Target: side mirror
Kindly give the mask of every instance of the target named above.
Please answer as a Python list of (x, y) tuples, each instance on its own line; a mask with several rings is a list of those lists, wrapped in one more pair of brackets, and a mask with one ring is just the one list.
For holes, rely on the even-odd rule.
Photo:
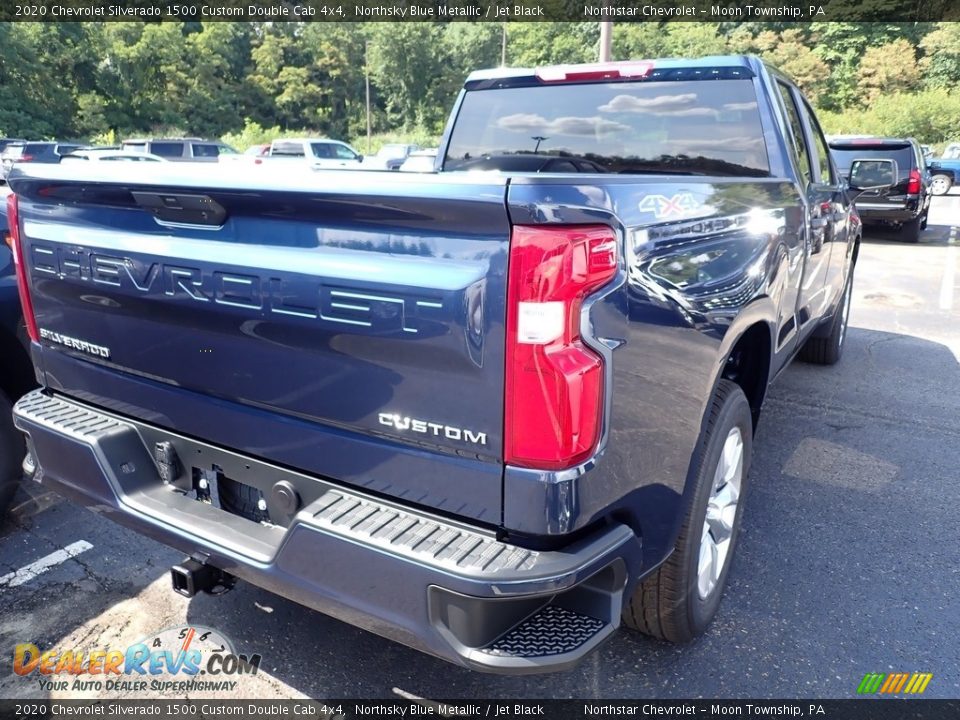
[(356, 160), (359, 162), (363, 162), (364, 158), (364, 155), (360, 154), (359, 153), (356, 157)]
[(891, 159), (857, 159), (852, 162), (848, 181), (850, 190), (857, 193), (891, 188), (896, 185), (899, 176), (897, 162)]

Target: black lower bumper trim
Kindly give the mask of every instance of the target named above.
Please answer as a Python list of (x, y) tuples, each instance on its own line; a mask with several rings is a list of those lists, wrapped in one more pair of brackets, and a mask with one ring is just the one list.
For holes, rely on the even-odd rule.
[[(492, 532), (370, 496), (64, 398), (38, 390), (20, 399), (14, 410), (15, 424), (31, 438), (38, 480), (126, 526), (180, 550), (210, 566), (342, 620), (464, 666), (498, 673), (539, 672), (569, 668), (617, 628), (625, 585), (640, 557), (640, 541), (629, 528), (615, 523), (558, 551), (534, 551), (501, 541)], [(149, 450), (157, 441), (170, 442), (182, 458), (202, 456), (205, 462), (228, 471), (235, 463), (251, 468), (245, 482), (255, 486), (261, 475), (289, 482), (304, 499), (305, 506), (281, 524), (260, 523), (231, 513), (212, 502), (201, 502), (178, 484), (163, 481)], [(183, 594), (202, 589), (203, 579), (181, 576)]]

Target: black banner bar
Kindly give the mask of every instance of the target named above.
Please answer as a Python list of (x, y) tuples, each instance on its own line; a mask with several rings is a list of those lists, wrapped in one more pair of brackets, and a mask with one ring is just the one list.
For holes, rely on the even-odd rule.
[(176, 718), (182, 720), (225, 718), (256, 720), (287, 718), (302, 720), (341, 720), (395, 718), (489, 718), (493, 720), (528, 720), (533, 717), (552, 720), (574, 720), (602, 718), (698, 718), (704, 720), (735, 717), (748, 718), (809, 718), (827, 720), (954, 720), (960, 716), (960, 700), (934, 700), (885, 698), (840, 700), (546, 700), (310, 700), (228, 700), (191, 698), (164, 700), (0, 700), (0, 717), (20, 720), (46, 718)]
[(894, 0), (631, 0), (347, 0), (138, 0), (7, 0), (0, 8), (0, 21), (78, 22), (83, 21), (183, 21), (192, 22), (247, 21), (354, 22), (371, 21), (412, 22), (435, 21), (497, 22), (560, 21), (672, 22), (679, 21), (706, 22), (794, 22), (829, 21), (926, 22), (960, 20), (960, 4), (951, 0), (920, 0), (908, 3)]

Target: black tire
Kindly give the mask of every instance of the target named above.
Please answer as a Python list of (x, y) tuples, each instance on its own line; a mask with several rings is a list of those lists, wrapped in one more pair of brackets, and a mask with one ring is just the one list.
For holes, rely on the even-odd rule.
[(22, 475), (22, 463), (25, 453), (25, 443), (22, 435), (14, 426), (12, 420), (12, 407), (6, 396), (0, 391), (0, 521), (2, 521), (12, 501)]
[(948, 194), (953, 184), (953, 181), (948, 175), (938, 174), (932, 178), (930, 185), (930, 193), (935, 196), (940, 196)]
[(829, 323), (827, 333), (823, 335), (813, 335), (806, 341), (799, 354), (800, 359), (806, 362), (823, 365), (832, 365), (837, 363), (842, 356), (850, 309), (854, 274), (852, 267), (843, 294), (839, 303)]
[(918, 243), (920, 238), (921, 228), (921, 219), (919, 216), (910, 221), (905, 222), (901, 225), (899, 233), (900, 240), (907, 243)]
[[(625, 605), (622, 615), (624, 625), (660, 639), (676, 642), (687, 642), (704, 632), (716, 614), (720, 602), (739, 534), (752, 450), (752, 418), (749, 404), (741, 388), (733, 382), (722, 379), (710, 405), (705, 433), (696, 456), (697, 465), (694, 475), (694, 488), (674, 551), (661, 567), (643, 581)], [(739, 481), (740, 490), (729, 538), (729, 545), (716, 583), (703, 597), (698, 586), (698, 564), (700, 560), (701, 540), (706, 535), (705, 528), (708, 504), (715, 484), (715, 474), (728, 437), (735, 428), (739, 429), (742, 442), (742, 462)]]
[(928, 219), (929, 209), (925, 211), (921, 217), (920, 226), (920, 231), (926, 230), (928, 223)]

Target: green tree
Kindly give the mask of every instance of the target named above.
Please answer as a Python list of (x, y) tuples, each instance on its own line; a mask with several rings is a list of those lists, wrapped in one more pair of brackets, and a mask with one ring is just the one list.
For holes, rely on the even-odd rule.
[(932, 88), (955, 88), (960, 82), (960, 23), (954, 22), (937, 23), (936, 29), (924, 36), (919, 45), (924, 54), (920, 61), (920, 65), (925, 85)]
[(72, 137), (76, 132), (77, 88), (94, 88), (95, 51), (91, 47), (93, 31), (89, 24), (71, 23), (0, 23), (0, 85), (4, 90), (3, 101), (0, 105), (0, 128), (7, 134), (31, 137)]
[(912, 136), (925, 143), (937, 143), (956, 139), (956, 129), (960, 124), (960, 96), (945, 89), (939, 88), (914, 93), (899, 93), (879, 95), (867, 109), (852, 108), (841, 113), (822, 111), (818, 114), (826, 132), (840, 134), (864, 133), (885, 136)]
[(439, 107), (440, 101), (446, 98), (442, 81), (449, 60), (446, 46), (443, 41), (444, 27), (443, 23), (374, 23), (370, 29), (369, 71), (384, 101), (387, 115), (393, 125), (409, 130), (419, 127), (434, 128), (441, 125), (448, 109)]
[(758, 54), (766, 61), (791, 78), (812, 102), (816, 102), (825, 91), (829, 83), (830, 71), (828, 65), (811, 50), (806, 43), (808, 39), (805, 32), (801, 29), (791, 28), (778, 33), (771, 30), (764, 30), (753, 36), (746, 32), (738, 32), (730, 37), (729, 44), (734, 51)]
[(611, 50), (613, 58), (618, 60), (645, 59), (651, 59), (665, 56), (668, 51), (664, 26), (660, 23), (614, 23), (612, 35), (612, 46)]
[[(350, 139), (366, 135), (365, 75), (369, 66), (374, 130), (380, 142), (417, 138), (430, 142), (439, 133), (465, 77), (475, 69), (499, 65), (503, 36), (506, 29), (508, 65), (527, 66), (595, 61), (600, 23), (213, 23), (189, 22), (0, 23), (0, 85), (5, 93), (0, 108), (0, 133), (33, 137), (121, 137), (135, 133), (185, 132), (210, 136), (232, 133), (245, 141), (280, 133), (315, 133)], [(912, 132), (928, 143), (955, 133), (959, 118), (949, 96), (960, 81), (960, 24), (841, 22), (807, 24), (754, 22), (694, 23), (614, 23), (613, 52), (615, 59), (693, 57), (726, 52), (754, 52), (793, 77), (833, 124), (850, 132)], [(915, 116), (907, 125), (899, 116)]]
[(250, 25), (243, 23), (218, 23), (205, 23), (202, 28), (186, 35), (180, 67), (168, 69), (168, 98), (171, 102), (172, 120), (191, 134), (203, 136), (218, 136), (228, 131), (242, 127), (247, 90), (245, 79), (249, 65), (254, 32)]
[(132, 132), (141, 133), (160, 125), (176, 126), (181, 119), (176, 109), (186, 76), (184, 69), (186, 44), (181, 23), (155, 23), (119, 22), (104, 24), (104, 55), (97, 69), (100, 94), (104, 97), (102, 112), (110, 128), (125, 133)]
[(813, 50), (830, 68), (830, 78), (822, 99), (823, 107), (830, 109), (839, 109), (859, 104), (857, 85), (857, 72), (860, 60), (868, 48), (879, 46), (903, 37), (914, 45), (933, 26), (929, 23), (906, 23), (896, 24), (872, 22), (813, 22), (808, 27), (809, 39), (807, 43)]
[(276, 23), (266, 28), (260, 42), (252, 51), (253, 68), (248, 78), (251, 88), (262, 97), (262, 105), (267, 111), (257, 114), (264, 125), (276, 122), (282, 127), (305, 127), (320, 128), (322, 92), (311, 80), (310, 59), (302, 38), (303, 25), (299, 23)]
[(351, 23), (311, 23), (304, 29), (303, 40), (309, 50), (313, 81), (321, 87), (320, 127), (329, 134), (344, 139), (365, 125), (365, 99), (364, 76), (366, 34), (362, 25)]
[(880, 46), (868, 48), (860, 61), (857, 74), (861, 105), (867, 106), (874, 102), (881, 94), (910, 91), (918, 88), (920, 84), (920, 73), (915, 54), (915, 48), (906, 39), (899, 39)]
[(803, 44), (802, 31), (791, 29), (781, 33), (779, 41), (773, 48), (763, 53), (763, 57), (768, 60), (791, 78), (812, 102), (816, 102), (829, 86), (830, 70), (826, 63), (817, 56), (813, 50)]
[(599, 40), (599, 24), (595, 22), (585, 23), (542, 22), (518, 23), (508, 23), (507, 65), (519, 67), (532, 67), (555, 64), (595, 62), (598, 56)]

